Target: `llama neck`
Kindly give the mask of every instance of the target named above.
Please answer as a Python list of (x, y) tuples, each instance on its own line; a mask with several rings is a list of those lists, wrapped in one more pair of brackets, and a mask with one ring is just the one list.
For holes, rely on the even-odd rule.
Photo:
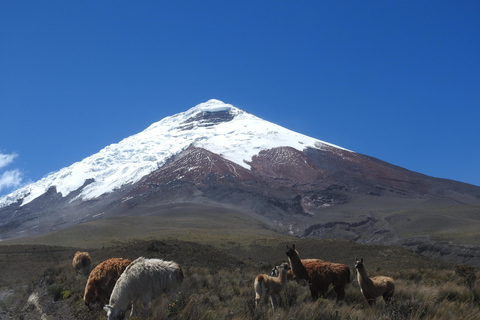
[(292, 257), (288, 257), (291, 266), (294, 272), (298, 270), (300, 270), (305, 269), (298, 254), (297, 254)]
[(363, 285), (367, 285), (371, 283), (372, 283), (372, 281), (368, 276), (365, 268), (364, 267), (360, 269), (357, 269), (357, 279), (360, 285), (362, 286), (363, 283)]
[(282, 269), (279, 275), (279, 279), (283, 286), (286, 284), (287, 280), (287, 270), (283, 268)]
[(113, 307), (123, 313), (127, 308), (129, 304), (133, 299), (133, 296), (131, 296), (132, 291), (129, 285), (129, 281), (122, 281), (126, 279), (122, 278), (118, 280), (117, 279), (117, 283), (114, 290), (110, 298), (110, 302)]
[(297, 279), (297, 283), (300, 280), (309, 280), (309, 276), (308, 272), (297, 253), (297, 254), (293, 255), (293, 257), (289, 258), (290, 263), (292, 272)]

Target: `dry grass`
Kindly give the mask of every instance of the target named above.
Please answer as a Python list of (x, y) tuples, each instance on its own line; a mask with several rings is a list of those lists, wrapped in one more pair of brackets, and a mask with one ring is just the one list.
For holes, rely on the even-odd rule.
[[(347, 287), (346, 300), (336, 304), (334, 291), (329, 291), (326, 297), (316, 301), (312, 301), (307, 287), (289, 281), (283, 295), (283, 305), (273, 313), (269, 303), (264, 303), (255, 309), (253, 282), (256, 275), (260, 273), (269, 273), (272, 266), (280, 261), (266, 261), (262, 263), (250, 263), (247, 258), (236, 259), (223, 254), (227, 260), (222, 266), (220, 262), (215, 262), (218, 268), (201, 261), (203, 251), (206, 259), (211, 259), (218, 251), (189, 243), (175, 242), (171, 243), (165, 242), (162, 250), (158, 249), (150, 243), (136, 243), (115, 248), (115, 252), (127, 254), (149, 253), (154, 256), (162, 256), (176, 260), (183, 260), (185, 278), (180, 291), (176, 296), (159, 298), (151, 304), (149, 309), (144, 310), (142, 306), (138, 307), (139, 312), (131, 320), (168, 319), (251, 319), (255, 320), (330, 319), (480, 319), (480, 283), (477, 279), (470, 289), (461, 276), (455, 273), (454, 267), (437, 269), (433, 268), (411, 268), (385, 269), (386, 264), (375, 263), (376, 267), (369, 267), (369, 274), (373, 276), (379, 274), (393, 276), (396, 281), (396, 293), (393, 301), (387, 305), (380, 298), (374, 307), (369, 307), (362, 295), (355, 280)], [(26, 286), (16, 288), (14, 293), (1, 302), (0, 306), (11, 318), (28, 320), (41, 318), (39, 312), (27, 299), (37, 292), (42, 312), (52, 319), (105, 319), (105, 311), (89, 311), (83, 303), (82, 296), (87, 277), (74, 273), (67, 259), (52, 262), (37, 279)], [(179, 255), (182, 248), (188, 252), (187, 256)], [(114, 252), (105, 249), (104, 255), (112, 255)], [(195, 251), (200, 251), (199, 255), (195, 256)], [(97, 256), (100, 251), (91, 253)], [(147, 251), (140, 252), (145, 246)], [(367, 246), (364, 250), (373, 249)]]
[[(180, 294), (175, 297), (158, 301), (148, 310), (133, 319), (254, 319), (258, 320), (305, 319), (460, 319), (480, 319), (480, 288), (477, 284), (473, 291), (460, 283), (450, 270), (432, 272), (433, 278), (427, 277), (419, 281), (403, 279), (397, 279), (398, 292), (394, 300), (389, 305), (380, 300), (375, 307), (369, 307), (361, 294), (357, 284), (354, 283), (348, 287), (346, 301), (336, 304), (333, 292), (328, 293), (326, 298), (311, 302), (308, 288), (289, 282), (283, 296), (283, 306), (274, 312), (268, 303), (264, 303), (256, 309), (254, 302), (253, 280), (257, 272), (249, 270), (221, 271), (212, 274), (206, 269), (190, 268)], [(436, 278), (451, 278), (449, 282), (442, 283), (436, 282)]]

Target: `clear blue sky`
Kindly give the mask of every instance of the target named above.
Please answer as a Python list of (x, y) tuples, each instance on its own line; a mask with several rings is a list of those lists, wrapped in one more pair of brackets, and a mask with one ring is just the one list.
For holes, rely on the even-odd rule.
[(290, 129), (427, 175), (461, 181), (480, 186), (480, 1), (148, 1), (24, 1), (4, 0), (0, 5), (0, 195), (81, 160), (106, 146), (143, 130), (152, 123), (213, 98), (235, 105), (257, 116)]

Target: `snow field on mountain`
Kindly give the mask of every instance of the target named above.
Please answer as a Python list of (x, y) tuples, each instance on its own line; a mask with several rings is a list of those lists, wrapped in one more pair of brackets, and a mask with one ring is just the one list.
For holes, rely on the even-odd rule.
[[(6, 206), (23, 198), (22, 206), (44, 194), (51, 187), (55, 186), (57, 191), (64, 197), (81, 187), (87, 179), (95, 180), (83, 189), (78, 197), (85, 200), (93, 199), (110, 192), (126, 184), (137, 182), (144, 176), (164, 165), (166, 161), (191, 145), (209, 150), (249, 170), (248, 162), (261, 151), (284, 146), (289, 146), (301, 151), (308, 147), (320, 148), (325, 145), (338, 147), (292, 131), (254, 116), (233, 106), (217, 100), (210, 100), (181, 113), (167, 117), (153, 124), (143, 131), (127, 138), (116, 144), (109, 145), (95, 154), (45, 177), (0, 199), (0, 207)], [(211, 123), (208, 118), (201, 115), (211, 115), (219, 112), (228, 113), (233, 119)]]

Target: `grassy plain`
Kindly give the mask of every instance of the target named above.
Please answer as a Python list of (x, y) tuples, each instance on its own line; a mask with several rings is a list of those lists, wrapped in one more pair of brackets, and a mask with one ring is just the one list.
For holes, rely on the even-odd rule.
[[(465, 279), (456, 274), (452, 265), (424, 258), (403, 248), (389, 246), (361, 245), (351, 241), (300, 239), (278, 233), (255, 219), (228, 210), (219, 212), (205, 212), (201, 215), (186, 211), (180, 214), (149, 215), (109, 218), (91, 222), (38, 237), (32, 237), (3, 242), (0, 246), (0, 319), (106, 319), (104, 310), (89, 311), (83, 303), (82, 298), (87, 276), (74, 273), (70, 262), (76, 250), (89, 251), (94, 265), (113, 256), (134, 259), (140, 256), (178, 261), (184, 269), (185, 279), (179, 294), (173, 297), (156, 299), (148, 310), (142, 310), (132, 319), (371, 319), (480, 319), (480, 282), (465, 283)], [(269, 273), (272, 267), (286, 260), (285, 244), (294, 243), (302, 258), (315, 258), (348, 264), (351, 268), (353, 281), (348, 287), (345, 301), (336, 304), (333, 291), (329, 291), (326, 297), (312, 302), (307, 287), (290, 282), (283, 294), (283, 305), (274, 312), (266, 303), (256, 309), (254, 303), (253, 280), (258, 273)], [(397, 291), (393, 303), (386, 305), (380, 300), (374, 308), (368, 307), (355, 280), (354, 265), (356, 257), (363, 257), (370, 275), (389, 275), (396, 279)]]

